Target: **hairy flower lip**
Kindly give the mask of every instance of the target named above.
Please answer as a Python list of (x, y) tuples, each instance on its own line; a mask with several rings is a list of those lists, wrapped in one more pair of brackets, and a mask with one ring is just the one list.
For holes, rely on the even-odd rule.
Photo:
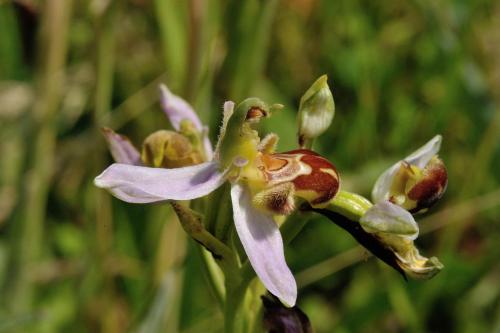
[(436, 158), (434, 163), (430, 163), (424, 170), (424, 177), (417, 183), (416, 183), (408, 193), (408, 197), (416, 202), (417, 206), (409, 212), (417, 212), (423, 209), (432, 207), (443, 195), (446, 190), (448, 181), (447, 170), (442, 160)]
[(258, 182), (254, 179), (248, 179), (255, 193), (254, 202), (257, 207), (278, 215), (289, 215), (295, 208), (294, 198), (300, 198), (314, 205), (319, 205), (327, 202), (335, 196), (339, 189), (339, 176), (334, 165), (320, 155), (310, 150), (304, 149), (299, 149), (281, 153), (260, 153), (257, 157), (257, 168), (260, 172), (259, 177), (263, 180)]
[(304, 154), (300, 160), (310, 166), (313, 171), (307, 175), (301, 175), (293, 180), (298, 195), (300, 195), (300, 191), (313, 191), (317, 194), (310, 202), (314, 205), (319, 205), (327, 202), (333, 198), (338, 192), (340, 188), (340, 176), (335, 166), (319, 154), (310, 150), (304, 149), (300, 149), (287, 152), (284, 154)]

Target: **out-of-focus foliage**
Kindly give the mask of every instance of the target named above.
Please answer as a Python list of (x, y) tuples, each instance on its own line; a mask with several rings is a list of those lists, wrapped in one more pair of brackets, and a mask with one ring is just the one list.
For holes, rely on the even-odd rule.
[(280, 150), (296, 148), (296, 113), (300, 97), (316, 78), (327, 73), (336, 103), (336, 115), (332, 127), (315, 142), (315, 147), (337, 165), (342, 177), (342, 188), (368, 194), (378, 173), (440, 132), (444, 138), (441, 155), (449, 170), (449, 189), (439, 204), (420, 219), (423, 231), (418, 246), (425, 255), (437, 255), (446, 268), (431, 281), (403, 281), (400, 276), (359, 249), (349, 235), (323, 218), (315, 216), (287, 250), (287, 257), (300, 285), (299, 306), (307, 313), (317, 332), (491, 332), (500, 330), (500, 208), (500, 5), (494, 1), (417, 0), (413, 1), (245, 0), (224, 1), (192, 0), (44, 0), (4, 1), (0, 1), (0, 332), (220, 332), (223, 321), (214, 297), (205, 287), (197, 249), (184, 235), (168, 206), (126, 204), (93, 186), (92, 179), (112, 160), (99, 130), (102, 125), (128, 135), (138, 146), (149, 133), (169, 126), (158, 104), (158, 83), (165, 82), (176, 93), (187, 98), (211, 127), (211, 138), (216, 139), (223, 100), (257, 96), (286, 106), (264, 125), (264, 129), (280, 134)]

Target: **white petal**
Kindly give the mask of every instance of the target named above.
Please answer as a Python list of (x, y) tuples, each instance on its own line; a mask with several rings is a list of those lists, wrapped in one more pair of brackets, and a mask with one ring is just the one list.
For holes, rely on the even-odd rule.
[(290, 307), (295, 305), (297, 294), (297, 288), (295, 280), (291, 272), (286, 263), (284, 254), (283, 243), (279, 228), (270, 215), (265, 214), (257, 210), (253, 207), (250, 193), (245, 187), (239, 184), (233, 184), (231, 188), (231, 194), (234, 219), (236, 230), (250, 262), (256, 273), (264, 285), (272, 294), (276, 296), (286, 305)]
[(434, 156), (439, 152), (442, 140), (442, 135), (436, 135), (429, 141), (423, 146), (416, 151), (411, 154), (404, 159), (407, 162), (412, 165), (414, 165), (422, 169), (425, 167), (432, 158)]
[(108, 143), (110, 151), (114, 159), (118, 163), (128, 164), (135, 165), (143, 165), (138, 151), (132, 144), (127, 137), (116, 133), (112, 130), (108, 128), (102, 128), (102, 132), (104, 135)]
[(225, 173), (219, 171), (219, 164), (215, 162), (208, 162), (198, 165), (172, 169), (153, 168), (120, 164), (113, 164), (94, 180), (96, 186), (107, 189), (115, 196), (124, 201), (134, 203), (146, 203), (170, 200), (187, 200), (205, 196), (220, 186), (225, 182)]
[(417, 224), (412, 215), (407, 211), (399, 206), (388, 201), (384, 201), (376, 204), (367, 210), (360, 220), (360, 224), (366, 232), (373, 233), (380, 233), (391, 234), (403, 237), (409, 240), (413, 240), (417, 238), (419, 233), (419, 229)]
[(204, 126), (202, 135), (203, 143), (204, 148), (206, 155), (208, 161), (211, 161), (213, 158), (214, 153), (213, 152), (213, 148), (208, 136), (208, 133), (209, 131), (207, 126)]
[(193, 109), (190, 104), (180, 97), (174, 94), (168, 89), (166, 85), (162, 84), (160, 85), (161, 103), (164, 111), (175, 130), (178, 131), (180, 130), (180, 125), (182, 120), (187, 119), (193, 123), (197, 130), (203, 131), (203, 126), (199, 118)]
[(395, 175), (399, 169), (401, 165), (401, 161), (395, 164), (381, 174), (377, 180), (373, 188), (372, 193), (372, 199), (374, 203), (382, 202), (389, 199), (389, 192)]

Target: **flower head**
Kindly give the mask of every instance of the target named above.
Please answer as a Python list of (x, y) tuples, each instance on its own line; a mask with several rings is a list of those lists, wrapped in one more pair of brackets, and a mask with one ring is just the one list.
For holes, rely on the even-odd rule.
[(419, 212), (432, 206), (436, 201), (440, 199), (446, 190), (447, 182), (447, 172), (443, 162), (437, 155), (441, 145), (442, 136), (437, 135), (415, 152), (395, 164), (383, 173), (376, 182), (372, 192), (373, 201), (376, 203), (388, 200), (400, 206), (413, 213)]
[[(253, 126), (263, 118), (270, 116), (277, 106), (269, 106), (257, 98), (248, 98), (235, 107), (233, 102), (226, 102), (224, 106), (224, 119), (214, 159), (195, 165), (171, 169), (163, 169), (119, 163), (113, 164), (95, 179), (96, 186), (109, 190), (113, 195), (122, 200), (133, 203), (147, 203), (174, 200), (186, 200), (195, 199), (209, 194), (228, 180), (231, 184), (231, 199), (235, 229), (251, 264), (260, 279), (268, 290), (288, 306), (294, 306), (298, 289), (292, 274), (285, 261), (282, 237), (272, 215), (281, 214), (289, 214), (294, 208), (295, 198), (317, 205), (327, 202), (337, 194), (339, 186), (339, 176), (334, 166), (318, 154), (305, 149), (281, 153), (274, 152), (277, 140), (276, 135), (271, 135), (261, 140)], [(182, 122), (188, 121), (197, 129), (202, 128), (198, 119), (186, 103), (163, 88), (163, 105), (174, 127), (182, 131)], [(155, 142), (151, 147), (146, 139), (144, 154), (152, 156), (142, 159), (154, 162), (148, 164), (163, 166), (164, 151), (169, 148), (162, 143), (169, 136), (165, 133), (150, 139)]]

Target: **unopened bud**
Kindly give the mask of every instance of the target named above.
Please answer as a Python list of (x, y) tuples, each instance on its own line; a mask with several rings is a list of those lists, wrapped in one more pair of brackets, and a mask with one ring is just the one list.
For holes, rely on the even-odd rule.
[(194, 149), (190, 141), (184, 136), (176, 132), (164, 130), (160, 130), (153, 133), (146, 138), (143, 144), (141, 158), (145, 165), (153, 167), (170, 168), (176, 168), (198, 164), (203, 162), (202, 154), (198, 150)]
[(300, 103), (298, 117), (298, 135), (299, 145), (302, 147), (310, 148), (314, 139), (326, 131), (330, 125), (334, 117), (335, 106), (333, 97), (327, 82), (327, 76), (323, 75), (313, 83), (313, 84), (302, 97)]

